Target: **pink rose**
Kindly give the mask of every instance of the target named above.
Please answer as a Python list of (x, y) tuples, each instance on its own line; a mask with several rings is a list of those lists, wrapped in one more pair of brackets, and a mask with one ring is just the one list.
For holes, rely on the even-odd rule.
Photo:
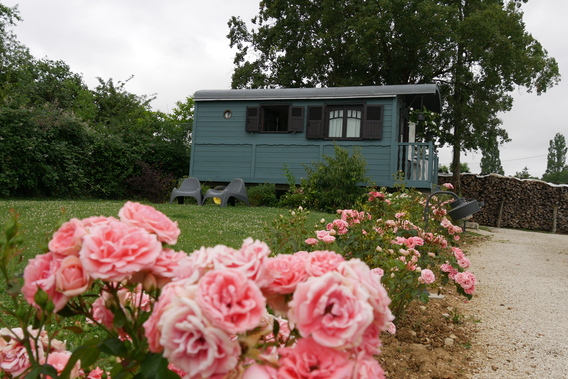
[(319, 240), (315, 238), (309, 238), (304, 241), (307, 245), (312, 245), (310, 246), (317, 245), (319, 242)]
[(396, 325), (394, 323), (390, 322), (387, 325), (386, 331), (390, 334), (392, 335), (396, 334)]
[(365, 263), (358, 259), (351, 259), (340, 264), (338, 271), (346, 277), (361, 284), (364, 289), (369, 293), (369, 302), (373, 308), (374, 322), (381, 331), (385, 329), (388, 322), (392, 321), (394, 317), (388, 307), (391, 301), (386, 290), (381, 283), (381, 276), (375, 274), (371, 270)]
[(253, 240), (252, 238), (248, 238), (243, 241), (242, 247), (238, 250), (227, 248), (221, 253), (217, 254), (214, 258), (215, 266), (216, 269), (222, 269), (227, 268), (237, 270), (243, 272), (248, 278), (256, 281), (262, 276), (264, 268), (264, 263), (271, 252), (267, 244), (258, 240)]
[(474, 293), (475, 291), (475, 285), (477, 282), (475, 275), (470, 272), (466, 271), (464, 272), (460, 272), (455, 275), (454, 280), (457, 283), (462, 287), (465, 293), (470, 295)]
[(163, 356), (180, 369), (186, 372), (190, 378), (212, 377), (214, 375), (225, 375), (237, 365), (241, 351), (238, 340), (232, 339), (230, 335), (210, 324), (202, 313), (200, 308), (195, 300), (185, 297), (177, 297), (172, 300), (172, 304), (161, 316), (158, 326), (161, 330), (160, 344), (163, 348)]
[(309, 276), (320, 276), (330, 271), (336, 270), (340, 263), (345, 261), (344, 257), (332, 251), (315, 251), (308, 254), (307, 261), (306, 270)]
[(333, 243), (334, 242), (336, 238), (334, 236), (330, 235), (327, 235), (322, 238), (321, 237), (321, 241), (327, 244)]
[(23, 335), (21, 328), (16, 328), (11, 331), (8, 329), (4, 328), (0, 330), (0, 370), (3, 370), (7, 373), (12, 375), (12, 377), (17, 377), (27, 370), (31, 365), (31, 363), (25, 347), (12, 337), (14, 332), (20, 339)]
[(184, 251), (176, 252), (173, 250), (168, 248), (164, 248), (160, 253), (157, 258), (155, 262), (152, 266), (150, 271), (158, 280), (158, 287), (161, 288), (168, 282), (177, 276), (177, 270), (181, 261), (185, 260), (189, 257)]
[(418, 280), (421, 283), (426, 284), (430, 284), (434, 282), (435, 280), (435, 276), (433, 272), (429, 269), (424, 269), (421, 271), (421, 275)]
[[(53, 352), (48, 355), (46, 363), (54, 367), (59, 375), (62, 373), (68, 361), (71, 356), (71, 352)], [(80, 377), (80, 369), (79, 362), (76, 362), (69, 376), (70, 379), (74, 379)], [(45, 378), (51, 379), (50, 375)]]
[(112, 222), (116, 221), (120, 221), (119, 220), (113, 217), (97, 216), (93, 216), (91, 217), (85, 218), (81, 220), (82, 223), (84, 227), (88, 230), (93, 227), (101, 225), (107, 225)]
[(464, 256), (462, 259), (460, 259), (457, 261), (459, 266), (465, 269), (470, 267), (471, 263), (469, 259), (468, 258)]
[(369, 378), (378, 379), (386, 379), (384, 371), (377, 360), (373, 356), (363, 355), (359, 356), (355, 364), (354, 373), (352, 379), (371, 379)]
[(49, 250), (52, 252), (64, 255), (78, 255), (79, 251), (80, 251), (82, 238), (87, 232), (82, 222), (75, 218), (73, 218), (65, 223), (53, 234), (53, 238), (49, 241), (48, 246)]
[(356, 282), (345, 277), (337, 272), (329, 272), (319, 277), (310, 277), (307, 281), (298, 284), (292, 300), (289, 304), (288, 319), (295, 324), (302, 337), (312, 337), (320, 345), (337, 348), (347, 348), (359, 345), (365, 330), (373, 321), (373, 309), (369, 302), (369, 293)]
[(56, 289), (64, 295), (68, 297), (76, 296), (85, 292), (90, 287), (90, 278), (88, 274), (84, 269), (79, 258), (75, 256), (67, 256), (61, 261), (60, 266), (56, 272), (55, 276), (56, 284)]
[(28, 264), (24, 270), (24, 285), (21, 290), (27, 302), (37, 308), (38, 306), (35, 302), (34, 297), (38, 289), (38, 287), (45, 291), (50, 300), (53, 302), (55, 307), (54, 312), (55, 313), (62, 309), (68, 301), (68, 297), (56, 289), (56, 275), (61, 263), (61, 257), (54, 253), (49, 252), (45, 254), (37, 255), (34, 259), (30, 259)]
[(138, 227), (132, 227), (119, 222), (115, 221), (108, 224), (94, 227), (89, 234), (85, 236), (79, 256), (84, 268), (93, 279), (101, 279), (105, 281), (121, 281), (140, 271), (150, 269), (162, 250), (162, 246), (155, 236)]
[(278, 379), (277, 373), (277, 369), (268, 365), (258, 364), (256, 363), (248, 367), (247, 367), (243, 374), (242, 379)]
[(281, 254), (275, 257), (271, 257), (266, 260), (265, 267), (265, 271), (261, 285), (267, 291), (280, 294), (289, 294), (295, 291), (297, 284), (307, 279), (306, 266), (306, 256), (297, 254)]
[(266, 301), (261, 291), (254, 281), (248, 279), (244, 273), (232, 270), (215, 270), (207, 273), (199, 281), (196, 301), (204, 314), (214, 326), (232, 334), (241, 333), (255, 328), (259, 323), (265, 312)]
[(150, 351), (155, 353), (162, 352), (164, 348), (160, 345), (161, 329), (158, 325), (163, 313), (172, 306), (173, 299), (184, 297), (191, 299), (195, 299), (197, 291), (197, 285), (193, 284), (193, 280), (189, 279), (183, 279), (171, 282), (165, 285), (161, 290), (160, 296), (158, 300), (155, 304), (151, 314), (147, 321), (143, 324)]
[(443, 273), (444, 272), (448, 273), (448, 277), (453, 280), (455, 280), (455, 276), (458, 272), (458, 270), (454, 268), (454, 267), (447, 263), (440, 265), (440, 269)]
[(340, 351), (320, 345), (312, 338), (301, 338), (294, 347), (279, 348), (279, 352), (281, 357), (279, 361), (278, 376), (279, 379), (297, 379), (301, 378), (310, 379), (351, 379), (353, 374), (354, 364), (346, 352)]
[(166, 215), (152, 207), (138, 203), (128, 201), (118, 212), (121, 221), (129, 225), (139, 227), (149, 232), (157, 235), (159, 241), (172, 245), (176, 244), (180, 233), (177, 223), (169, 219)]

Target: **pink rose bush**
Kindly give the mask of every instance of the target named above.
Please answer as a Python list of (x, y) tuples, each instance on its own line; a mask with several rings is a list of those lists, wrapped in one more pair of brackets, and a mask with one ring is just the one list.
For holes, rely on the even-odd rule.
[[(395, 316), (401, 316), (409, 302), (415, 299), (428, 300), (426, 289), (452, 281), (463, 295), (471, 298), (477, 283), (475, 276), (467, 270), (471, 264), (465, 253), (455, 245), (462, 230), (447, 218), (446, 201), (432, 199), (431, 230), (421, 228), (423, 199), (409, 191), (392, 194), (385, 191), (371, 191), (361, 210), (351, 209), (338, 210), (336, 219), (330, 222), (323, 220), (311, 231), (301, 226), (306, 214), (302, 208), (290, 213), (293, 221), (279, 220), (291, 228), (268, 244), (248, 237), (237, 249), (222, 245), (201, 248), (189, 254), (174, 249), (180, 234), (177, 224), (152, 207), (129, 201), (118, 211), (118, 218), (99, 216), (68, 220), (54, 233), (46, 251), (30, 259), (24, 270), (21, 292), (35, 320), (36, 329), (0, 329), (0, 373), (7, 378), (24, 377), (40, 365), (51, 368), (45, 377), (98, 378), (127, 375), (148, 369), (160, 377), (177, 377), (185, 379), (384, 378), (384, 373), (375, 356), (380, 353), (382, 333), (396, 333)], [(48, 327), (64, 316), (79, 316), (86, 319), (85, 327), (102, 331), (100, 340), (87, 343), (73, 355)], [(118, 358), (112, 367), (96, 366), (101, 351)], [(16, 308), (13, 315), (26, 313)], [(277, 239), (298, 239), (293, 243)], [(290, 246), (301, 247), (290, 252)]]
[[(453, 198), (447, 199), (441, 196), (433, 196), (429, 204), (430, 230), (424, 230), (424, 208), (427, 200), (421, 193), (404, 189), (400, 192), (372, 191), (368, 193), (367, 202), (362, 205), (360, 209), (346, 209), (337, 211), (338, 217), (325, 225), (325, 230), (317, 226), (314, 232), (316, 237), (298, 241), (298, 245), (307, 251), (332, 250), (346, 258), (358, 258), (382, 276), (381, 282), (387, 290), (391, 301), (390, 308), (396, 317), (401, 316), (410, 302), (416, 299), (428, 302), (427, 288), (453, 281), (458, 292), (469, 298), (475, 290), (475, 285), (470, 285), (473, 274), (467, 271), (472, 263), (455, 244), (463, 230), (447, 218), (447, 210)], [(302, 221), (302, 217), (294, 217), (280, 222), (295, 226)], [(455, 274), (463, 272), (468, 273), (459, 276), (460, 282), (455, 281)], [(284, 241), (276, 241), (275, 246), (286, 246)]]
[[(42, 365), (50, 368), (45, 377), (63, 376), (94, 379), (116, 376), (152, 367), (159, 377), (175, 375), (183, 379), (230, 378), (342, 378), (354, 379), (385, 376), (375, 356), (380, 353), (380, 336), (394, 319), (389, 307), (391, 301), (381, 281), (384, 275), (358, 258), (349, 258), (330, 250), (298, 251), (292, 254), (274, 254), (266, 243), (247, 237), (238, 249), (225, 246), (204, 247), (189, 254), (173, 249), (180, 233), (176, 224), (154, 208), (128, 201), (119, 212), (119, 218), (98, 216), (67, 221), (54, 233), (46, 252), (30, 259), (24, 271), (23, 296), (37, 315), (41, 329), (2, 329), (0, 341), (0, 372), (8, 378), (23, 377)], [(65, 345), (43, 330), (60, 317), (72, 315), (86, 318), (85, 326), (103, 331), (101, 339), (82, 346), (78, 356), (67, 350)], [(316, 242), (330, 244), (333, 240), (324, 241), (370, 219), (365, 212), (340, 211), (341, 221), (318, 234)], [(96, 365), (100, 351), (117, 356), (117, 363), (111, 368)]]

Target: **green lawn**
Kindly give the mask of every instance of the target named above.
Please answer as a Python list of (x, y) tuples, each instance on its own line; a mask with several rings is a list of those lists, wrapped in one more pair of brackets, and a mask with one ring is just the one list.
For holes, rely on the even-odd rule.
[[(200, 206), (193, 204), (181, 204), (150, 204), (178, 223), (181, 233), (178, 243), (174, 246), (175, 250), (182, 250), (189, 253), (203, 246), (213, 246), (220, 244), (238, 248), (247, 236), (262, 240), (266, 237), (265, 225), (269, 224), (281, 214), (285, 214), (289, 211), (282, 208), (260, 207), (247, 207), (243, 205), (231, 206), (223, 208), (217, 205), (211, 204)], [(0, 227), (9, 219), (9, 210), (14, 208), (20, 216), (21, 231), (25, 242), (23, 248), (24, 265), (28, 259), (44, 252), (50, 237), (56, 229), (59, 222), (68, 220), (74, 217), (79, 219), (94, 216), (111, 216), (118, 217), (118, 211), (123, 205), (125, 201), (69, 200), (0, 200)], [(322, 218), (333, 219), (334, 215), (316, 212), (311, 212), (310, 217), (314, 222)]]

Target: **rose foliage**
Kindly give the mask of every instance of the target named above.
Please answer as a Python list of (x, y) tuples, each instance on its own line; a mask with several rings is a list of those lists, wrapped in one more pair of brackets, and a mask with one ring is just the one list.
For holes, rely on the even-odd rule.
[[(336, 219), (329, 223), (324, 220), (313, 227), (306, 226), (307, 211), (301, 208), (290, 211), (287, 217), (283, 216), (269, 227), (269, 234), (274, 237), (270, 244), (276, 252), (281, 253), (296, 250), (333, 250), (347, 259), (358, 258), (382, 276), (381, 282), (386, 289), (391, 300), (390, 309), (397, 318), (401, 318), (408, 304), (415, 300), (427, 302), (431, 291), (440, 285), (445, 285), (450, 281), (455, 283), (457, 292), (470, 299), (475, 290), (476, 278), (469, 270), (470, 262), (461, 249), (456, 246), (463, 230), (448, 218), (448, 210), (453, 199), (448, 200), (442, 195), (432, 197), (426, 212), (429, 228), (425, 229), (424, 211), (426, 204), (426, 197), (417, 191), (402, 188), (393, 194), (386, 191), (370, 191), (357, 209), (338, 210)], [(446, 184), (443, 189), (452, 190), (451, 184)]]
[[(395, 254), (405, 257), (399, 264), (382, 268), (386, 275), (368, 266), (369, 257), (311, 248), (289, 254), (272, 252), (266, 243), (248, 237), (238, 249), (225, 246), (204, 247), (190, 254), (172, 249), (181, 233), (176, 223), (150, 206), (129, 202), (118, 212), (118, 218), (99, 216), (66, 221), (53, 235), (45, 252), (28, 261), (23, 274), (23, 282), (9, 274), (8, 265), (19, 257), (19, 224), (15, 213), (7, 226), (1, 248), (1, 268), (13, 304), (0, 304), (3, 314), (0, 335), (0, 376), (4, 378), (218, 378), (323, 378), (380, 378), (385, 376), (375, 356), (379, 353), (380, 333), (392, 327), (391, 301), (381, 280), (391, 272), (406, 270), (421, 263), (420, 258), (412, 249), (423, 242), (430, 243), (426, 234), (414, 236), (387, 231), (393, 235), (389, 247), (399, 247)], [(359, 221), (366, 220), (366, 213), (345, 216), (345, 224), (337, 222), (316, 235), (318, 244), (329, 236), (338, 236)], [(99, 338), (85, 341), (71, 349), (61, 340), (65, 332), (82, 333), (86, 327), (100, 328)], [(387, 220), (363, 231), (374, 236), (386, 230)], [(393, 220), (400, 230), (413, 230), (404, 217)], [(58, 328), (65, 316), (78, 320), (73, 327)], [(432, 275), (423, 270), (422, 282), (431, 282)], [(336, 238), (335, 245), (346, 253), (348, 244), (339, 244)], [(410, 252), (402, 255), (400, 248)]]

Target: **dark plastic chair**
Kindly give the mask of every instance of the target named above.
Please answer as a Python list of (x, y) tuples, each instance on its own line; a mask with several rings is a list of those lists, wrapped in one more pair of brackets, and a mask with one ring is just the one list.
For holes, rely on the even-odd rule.
[(244, 182), (241, 178), (237, 178), (232, 180), (226, 188), (222, 190), (210, 189), (206, 192), (202, 202), (203, 204), (207, 198), (217, 198), (221, 199), (221, 206), (226, 208), (229, 198), (233, 197), (240, 200), (244, 202), (250, 207), (250, 202), (247, 195), (246, 191), (246, 187)]
[(175, 188), (173, 190), (170, 199), (171, 204), (175, 198), (179, 198), (178, 201), (179, 205), (184, 203), (184, 197), (194, 197), (196, 200), (198, 205), (201, 205), (203, 200), (202, 198), (203, 196), (201, 188), (201, 182), (196, 178), (191, 177), (185, 179), (179, 189)]

